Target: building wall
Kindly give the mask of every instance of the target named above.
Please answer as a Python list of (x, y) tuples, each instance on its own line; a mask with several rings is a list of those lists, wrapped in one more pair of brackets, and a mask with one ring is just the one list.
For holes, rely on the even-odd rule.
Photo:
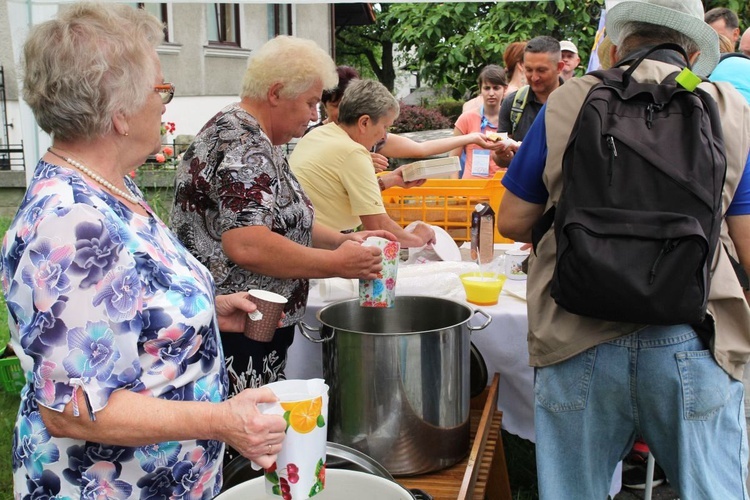
[(331, 22), (331, 4), (295, 4), (296, 14), (295, 35), (304, 38), (313, 40), (331, 55), (333, 52), (333, 48), (331, 42), (331, 35), (332, 31)]
[[(210, 117), (226, 104), (237, 101), (248, 56), (269, 39), (268, 16), (268, 4), (240, 4), (240, 36), (241, 48), (220, 48), (209, 46), (206, 25), (206, 2), (168, 4), (170, 33), (170, 40), (157, 49), (165, 78), (176, 85), (175, 99), (168, 107), (163, 120), (176, 123), (176, 134), (195, 134)], [(38, 159), (50, 142), (49, 137), (38, 129), (28, 107), (19, 99), (16, 66), (29, 26), (53, 17), (60, 5), (69, 2), (62, 0), (57, 3), (50, 0), (0, 1), (0, 62), (5, 70), (8, 122), (13, 123), (11, 143), (24, 140), (27, 178)], [(312, 39), (331, 54), (331, 6), (327, 4), (298, 4), (293, 7), (293, 29), (296, 36)]]
[(12, 100), (18, 100), (18, 87), (15, 83), (16, 77), (16, 71), (13, 54), (13, 45), (11, 35), (10, 21), (8, 15), (8, 1), (0, 2), (0, 64), (2, 64), (4, 70), (6, 83), (6, 98)]
[[(18, 76), (13, 49), (12, 31), (9, 17), (8, 4), (7, 0), (0, 3), (0, 64), (3, 68), (4, 78), (4, 89), (6, 101), (6, 107), (5, 111), (7, 119), (7, 123), (12, 126), (8, 129), (9, 139), (10, 144), (19, 144), (22, 138), (20, 128), (16, 126), (20, 121), (20, 113), (18, 108), (19, 88), (17, 81)], [(0, 141), (3, 141), (3, 135), (0, 135)]]

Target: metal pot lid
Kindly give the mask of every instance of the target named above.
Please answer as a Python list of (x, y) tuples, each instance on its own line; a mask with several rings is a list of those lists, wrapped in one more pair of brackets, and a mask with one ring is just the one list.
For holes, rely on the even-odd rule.
[[(357, 450), (337, 443), (327, 442), (326, 469), (344, 469), (368, 473), (394, 481), (393, 476), (380, 464), (372, 458)], [(222, 491), (242, 483), (263, 475), (263, 470), (254, 470), (249, 460), (242, 456), (238, 456), (225, 465), (223, 469), (224, 480)]]
[[(398, 295), (392, 308), (361, 307), (358, 299), (348, 299), (330, 303), (316, 312), (316, 319), (325, 327), (357, 334), (383, 336), (423, 335), (460, 327), (470, 321), (475, 314), (475, 310), (466, 303), (445, 298), (426, 296), (404, 296)], [(409, 322), (403, 318), (412, 318)]]
[(489, 378), (488, 371), (485, 360), (473, 341), (470, 345), (470, 397), (473, 398), (479, 395), (484, 391), (488, 384)]

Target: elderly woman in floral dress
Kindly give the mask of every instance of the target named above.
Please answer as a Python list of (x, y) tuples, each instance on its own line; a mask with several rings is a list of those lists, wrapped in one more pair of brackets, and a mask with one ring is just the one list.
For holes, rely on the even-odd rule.
[(281, 416), (260, 414), (255, 403), (277, 400), (269, 389), (247, 390), (226, 402), (227, 376), (218, 331), (241, 332), (247, 314), (255, 310), (246, 293), (215, 297), (211, 274), (193, 258), (143, 200), (140, 191), (126, 174), (160, 148), (160, 119), (175, 89), (164, 81), (155, 49), (164, 36), (161, 24), (144, 11), (120, 5), (77, 4), (66, 8), (56, 19), (34, 26), (24, 47), (24, 96), (41, 128), (53, 136), (53, 145), (39, 162), (21, 206), (4, 239), (0, 262), (2, 282), (10, 315), (12, 342), (26, 376), (13, 442), (14, 493), (16, 498), (211, 498), (220, 492), (224, 442), (264, 467), (273, 464), (284, 436), (285, 422)]

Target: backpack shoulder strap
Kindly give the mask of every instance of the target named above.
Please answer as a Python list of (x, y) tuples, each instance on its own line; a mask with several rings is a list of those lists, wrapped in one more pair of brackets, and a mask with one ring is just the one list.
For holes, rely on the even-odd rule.
[(546, 210), (540, 219), (538, 219), (532, 228), (532, 247), (536, 256), (536, 249), (539, 242), (547, 231), (551, 228), (554, 222), (557, 207), (553, 206)]
[(510, 114), (511, 128), (511, 136), (515, 131), (519, 123), (525, 107), (527, 103), (530, 87), (529, 85), (524, 85), (523, 87), (519, 88), (515, 95), (512, 105)]

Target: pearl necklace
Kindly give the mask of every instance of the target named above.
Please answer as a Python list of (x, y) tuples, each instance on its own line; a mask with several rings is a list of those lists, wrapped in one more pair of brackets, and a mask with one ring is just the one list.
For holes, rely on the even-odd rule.
[(66, 162), (85, 174), (93, 180), (119, 196), (129, 201), (134, 204), (139, 204), (141, 200), (136, 196), (125, 186), (127, 191), (121, 189), (117, 187), (97, 173), (92, 170), (81, 163), (71, 158), (62, 156), (58, 154), (50, 148), (47, 148), (47, 151)]

